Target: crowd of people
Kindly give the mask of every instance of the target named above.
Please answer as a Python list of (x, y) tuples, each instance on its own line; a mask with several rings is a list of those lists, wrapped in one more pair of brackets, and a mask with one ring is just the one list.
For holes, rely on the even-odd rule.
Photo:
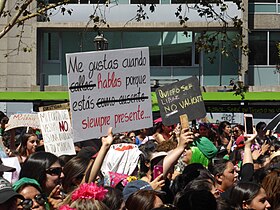
[[(96, 139), (75, 143), (76, 155), (63, 155), (59, 157), (49, 152), (44, 151), (43, 141), (44, 137), (39, 130), (27, 129), (20, 130), (16, 136), (15, 142), (11, 144), (11, 135), (3, 130), (8, 121), (6, 116), (1, 116), (1, 129), (2, 143), (7, 157), (17, 157), (21, 167), (18, 180), (12, 183), (3, 178), (3, 172), (14, 172), (15, 168), (7, 166), (0, 162), (0, 210), (28, 209), (49, 210), (57, 209), (62, 210), (158, 210), (164, 209), (179, 210), (239, 210), (243, 209), (266, 210), (280, 210), (280, 143), (277, 132), (267, 131), (265, 122), (259, 122), (255, 127), (253, 135), (246, 135), (243, 125), (237, 124), (232, 125), (226, 121), (215, 124), (207, 122), (200, 122), (190, 128), (181, 128), (180, 124), (169, 126), (163, 125), (161, 118), (154, 120), (154, 127), (120, 133), (113, 133), (113, 129), (109, 127), (107, 136)], [(11, 148), (14, 143), (15, 149)]]

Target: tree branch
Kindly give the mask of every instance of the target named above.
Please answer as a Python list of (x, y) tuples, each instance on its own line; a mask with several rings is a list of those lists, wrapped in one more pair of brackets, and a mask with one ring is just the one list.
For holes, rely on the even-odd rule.
[(5, 6), (7, 0), (0, 0), (0, 18), (2, 16)]
[(35, 12), (25, 16), (22, 16), (23, 12), (27, 10), (25, 9), (35, 0), (26, 0), (21, 6), (18, 10), (17, 12), (9, 22), (2, 30), (0, 33), (0, 39), (4, 36), (17, 24), (23, 23), (25, 21), (37, 16), (39, 16), (43, 14), (50, 9), (52, 9), (58, 6), (60, 6), (68, 3), (71, 0), (65, 0), (54, 4), (50, 4), (40, 9)]

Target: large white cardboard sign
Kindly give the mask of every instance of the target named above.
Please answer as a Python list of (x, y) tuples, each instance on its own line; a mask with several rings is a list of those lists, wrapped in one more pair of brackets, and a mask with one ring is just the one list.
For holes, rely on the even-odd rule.
[(69, 92), (70, 96), (70, 103), (74, 133), (74, 141), (76, 142), (106, 135), (109, 127), (113, 127), (113, 133), (145, 128), (152, 126), (152, 118), (150, 82), (149, 52), (148, 48), (134, 48), (128, 49), (101, 51), (67, 54), (66, 59)]
[(76, 154), (75, 151), (73, 140), (73, 132), (68, 111), (66, 110), (53, 110), (55, 111), (51, 111), (39, 112), (38, 115), (41, 126), (41, 130), (43, 135), (45, 151), (50, 152), (58, 156), (63, 155), (72, 155)]
[(25, 127), (40, 128), (40, 125), (37, 113), (35, 114), (27, 113), (23, 113), (21, 114), (15, 114), (10, 116), (9, 119), (8, 124), (5, 130), (6, 131), (16, 128), (21, 127)]

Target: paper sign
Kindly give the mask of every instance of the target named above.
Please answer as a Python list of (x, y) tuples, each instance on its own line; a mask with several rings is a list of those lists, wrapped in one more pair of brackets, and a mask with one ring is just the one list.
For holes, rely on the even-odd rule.
[(199, 85), (198, 79), (196, 77), (192, 77), (187, 79), (161, 87), (156, 90), (157, 97), (163, 124), (166, 125), (172, 125), (176, 124), (180, 122), (179, 115), (187, 114), (189, 121), (196, 119), (202, 118), (206, 116), (206, 112), (204, 103)]
[(45, 151), (50, 152), (58, 156), (63, 155), (72, 155), (76, 154), (75, 151), (73, 140), (73, 131), (71, 126), (69, 114), (67, 110), (56, 110), (52, 111), (38, 112), (39, 119), (41, 126), (42, 135), (43, 135)]
[(10, 157), (6, 158), (1, 158), (2, 161), (4, 165), (15, 168), (17, 170), (13, 172), (4, 172), (3, 177), (9, 181), (9, 182), (13, 184), (14, 183), (19, 179), (20, 170), (21, 170), (20, 164), (18, 158), (19, 157)]
[(151, 97), (150, 82), (149, 53), (148, 48), (135, 48), (129, 49), (91, 52), (68, 54), (66, 56), (66, 61), (68, 77), (68, 84), (70, 96), (70, 106), (71, 108), (75, 142), (94, 138), (106, 135), (109, 127), (112, 127), (114, 133), (139, 129), (152, 126), (152, 116)]
[(9, 119), (8, 124), (5, 130), (6, 131), (13, 129), (13, 128), (24, 127), (40, 128), (40, 124), (39, 122), (37, 113), (35, 114), (27, 113), (29, 114), (15, 114), (10, 116)]

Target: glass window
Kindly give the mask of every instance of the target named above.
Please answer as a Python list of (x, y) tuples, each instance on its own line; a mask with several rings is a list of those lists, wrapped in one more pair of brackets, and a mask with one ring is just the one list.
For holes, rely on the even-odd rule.
[(276, 0), (249, 0), (249, 2), (256, 3), (276, 3)]
[(269, 35), (269, 65), (273, 65), (280, 64), (280, 59), (278, 55), (278, 50), (276, 46), (280, 41), (280, 33), (279, 31), (277, 32), (270, 32)]
[(267, 33), (265, 32), (256, 31), (249, 34), (249, 47), (250, 51), (249, 56), (249, 65), (267, 65)]
[(50, 33), (44, 33), (44, 42), (46, 49), (46, 56), (47, 60), (59, 60), (59, 34), (56, 32), (52, 32)]
[(150, 65), (153, 66), (160, 66), (161, 64), (161, 32), (123, 32), (123, 48), (143, 47), (149, 47), (150, 57)]
[(130, 3), (133, 4), (159, 4), (159, 0), (130, 0)]
[(192, 33), (187, 33), (185, 36), (184, 32), (163, 32), (163, 65), (166, 66), (191, 66), (192, 64)]

